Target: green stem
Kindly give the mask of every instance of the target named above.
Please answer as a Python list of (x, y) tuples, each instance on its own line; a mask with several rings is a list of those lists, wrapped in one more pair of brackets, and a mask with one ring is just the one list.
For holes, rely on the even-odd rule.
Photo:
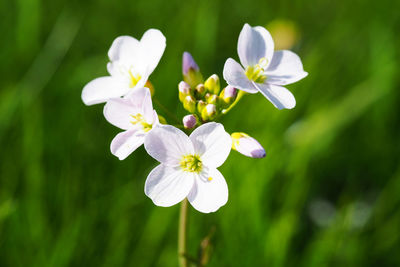
[(188, 205), (188, 201), (186, 197), (181, 203), (180, 212), (179, 224), (178, 235), (178, 254), (179, 266), (182, 267), (187, 267), (189, 266), (187, 256), (186, 258), (187, 252), (187, 221)]
[(162, 104), (161, 103), (156, 97), (153, 97), (153, 101), (159, 108), (163, 110), (168, 117), (173, 120), (177, 123), (180, 124), (181, 122), (175, 115), (168, 110), (168, 108), (167, 108)]
[(236, 105), (246, 93), (245, 91), (239, 90), (238, 95), (236, 99), (229, 108), (223, 111), (223, 113), (224, 115), (228, 113), (232, 108), (236, 106)]

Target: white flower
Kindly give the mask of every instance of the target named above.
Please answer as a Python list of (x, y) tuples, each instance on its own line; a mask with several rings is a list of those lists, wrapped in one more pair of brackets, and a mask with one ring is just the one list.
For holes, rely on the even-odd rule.
[(159, 123), (157, 114), (152, 105), (150, 90), (142, 87), (137, 89), (125, 98), (115, 98), (108, 101), (104, 107), (104, 115), (108, 122), (126, 131), (117, 134), (111, 143), (111, 152), (121, 160), (125, 159), (128, 156), (135, 150), (144, 143), (145, 138)]
[(270, 34), (265, 28), (259, 26), (255, 27), (245, 24), (239, 36), (238, 45), (238, 53), (242, 66), (231, 58), (227, 59), (224, 68), (223, 75), (228, 84), (249, 93), (262, 93), (273, 105), (279, 109), (290, 109), (294, 107), (296, 103), (295, 99), (291, 92), (282, 86), (298, 81), (308, 75), (304, 70), (300, 58), (294, 53), (287, 50), (283, 50), (274, 52), (274, 43)]
[(145, 140), (145, 148), (150, 155), (161, 163), (161, 164), (154, 168), (148, 176), (145, 185), (145, 193), (156, 205), (166, 207), (171, 206), (178, 203), (187, 197), (192, 206), (199, 211), (205, 213), (214, 212), (227, 203), (228, 197), (228, 190), (226, 182), (223, 176), (216, 168), (222, 165), (230, 153), (232, 141), (228, 133), (226, 133), (222, 124), (211, 122), (203, 125), (194, 130), (189, 137), (179, 129), (169, 125), (158, 127), (151, 131), (147, 136)]
[(121, 36), (115, 39), (111, 47), (108, 52), (108, 56), (110, 61), (107, 65), (107, 70), (111, 76), (107, 76), (94, 79), (83, 88), (82, 95), (83, 102), (87, 105), (91, 105), (105, 102), (109, 99), (124, 96), (131, 92), (136, 88), (140, 88), (144, 86), (150, 75), (158, 64), (165, 49), (166, 41), (162, 33), (158, 30), (154, 29), (150, 29), (144, 33), (140, 41), (130, 36)]

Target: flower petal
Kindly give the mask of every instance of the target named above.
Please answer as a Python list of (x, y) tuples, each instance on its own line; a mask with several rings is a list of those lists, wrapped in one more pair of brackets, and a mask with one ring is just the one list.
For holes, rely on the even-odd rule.
[(100, 103), (105, 102), (110, 99), (119, 97), (125, 95), (129, 91), (129, 87), (124, 83), (119, 80), (109, 76), (97, 78), (88, 83), (83, 89), (81, 97), (83, 101), (86, 105), (91, 105)]
[(194, 130), (190, 136), (190, 140), (192, 141), (194, 148), (195, 153), (200, 155), (202, 161), (205, 166), (213, 167), (217, 167), (221, 166), (228, 156), (230, 152), (232, 144), (232, 140), (229, 134), (225, 130), (222, 124), (213, 122), (208, 123), (204, 124)]
[(151, 130), (146, 137), (144, 145), (147, 152), (151, 156), (158, 161), (166, 165), (171, 166), (178, 166), (183, 156), (190, 154), (194, 154), (193, 144), (192, 143), (187, 135), (176, 127), (169, 125), (162, 125)]
[(145, 32), (140, 41), (141, 52), (141, 56), (143, 61), (146, 66), (145, 74), (149, 75), (152, 73), (158, 64), (164, 52), (166, 45), (166, 39), (164, 35), (159, 30), (155, 29), (150, 29)]
[(116, 135), (114, 139), (112, 140), (110, 148), (113, 155), (117, 156), (120, 160), (124, 160), (127, 157), (140, 146), (144, 143), (145, 136), (146, 134), (137, 127), (134, 128), (120, 133)]
[(269, 63), (270, 62), (274, 51), (274, 43), (272, 38), (269, 32), (264, 28), (260, 26), (255, 27), (251, 27), (249, 24), (245, 24), (242, 29), (239, 36), (238, 45), (238, 53), (241, 63), (244, 67), (251, 66), (258, 64), (260, 59), (265, 57)]
[(131, 60), (136, 57), (139, 51), (139, 41), (134, 38), (130, 36), (120, 36), (115, 39), (112, 44), (108, 52), (108, 56), (111, 62), (112, 61), (119, 61), (124, 62), (129, 64), (126, 65), (130, 65), (128, 62), (132, 63)]
[(142, 113), (147, 123), (151, 124), (154, 122), (154, 118), (155, 112), (153, 109), (151, 93), (149, 89), (147, 88), (139, 88), (134, 90), (137, 91), (142, 95), (144, 95), (142, 102), (142, 108), (141, 106)]
[(216, 169), (210, 169), (204, 171), (199, 175), (195, 181), (194, 185), (188, 196), (188, 199), (192, 206), (197, 210), (204, 213), (215, 212), (222, 206), (226, 204), (228, 199), (228, 189), (227, 184), (222, 174)]
[(290, 51), (286, 50), (282, 50), (274, 53), (272, 60), (265, 72), (268, 78), (268, 83), (279, 85), (284, 85), (288, 84), (293, 83), (300, 80), (309, 74), (303, 70), (303, 66), (301, 60), (298, 55)]
[(260, 91), (273, 105), (279, 109), (291, 109), (295, 107), (296, 103), (296, 101), (293, 95), (290, 91), (283, 87), (271, 84), (256, 84)]
[(155, 205), (164, 207), (168, 207), (176, 204), (186, 198), (193, 186), (194, 180), (194, 174), (192, 173), (182, 171), (180, 167), (172, 167), (160, 164), (151, 171), (146, 180), (145, 185), (145, 194), (150, 198), (151, 198)]
[(223, 76), (227, 83), (232, 86), (236, 88), (244, 91), (250, 93), (257, 93), (258, 91), (254, 86), (252, 82), (248, 79), (242, 66), (233, 59), (232, 58), (228, 58), (225, 63), (223, 72)]
[(116, 98), (108, 100), (105, 106), (103, 111), (104, 115), (108, 122), (120, 128), (125, 130), (129, 129), (133, 127), (132, 120), (134, 119), (131, 117), (137, 114), (142, 114), (145, 118), (148, 123), (152, 124), (154, 120), (154, 114), (152, 105), (151, 100), (151, 96), (150, 92), (148, 88), (138, 88), (124, 98)]

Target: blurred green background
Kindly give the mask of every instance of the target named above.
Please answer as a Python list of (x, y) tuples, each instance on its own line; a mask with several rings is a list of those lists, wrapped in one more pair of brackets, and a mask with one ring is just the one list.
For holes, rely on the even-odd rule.
[(388, 0), (374, 1), (289, 1), (194, 1), (164, 0), (130, 1), (2, 0), (0, 4), (1, 23), (0, 66), (0, 266), (177, 266), (176, 247), (179, 206), (165, 208), (155, 207), (143, 191), (145, 177), (157, 163), (141, 148), (124, 161), (120, 161), (109, 152), (109, 144), (120, 130), (107, 123), (102, 115), (102, 105), (87, 107), (80, 101), (82, 87), (95, 77), (106, 75), (107, 52), (114, 38), (120, 35), (140, 36), (149, 28), (159, 28), (167, 38), (167, 48), (159, 65), (151, 77), (156, 90), (156, 97), (181, 118), (185, 113), (177, 101), (177, 85), (181, 78), (181, 56), (184, 51), (190, 51), (206, 77), (216, 72), (222, 78), (223, 65), (227, 57), (238, 58), (236, 48), (238, 35), (244, 23), (267, 26), (286, 20), (298, 38), (292, 50), (299, 54), (309, 77), (289, 87), (297, 99), (296, 109), (279, 111), (259, 94), (247, 96), (223, 121), (227, 131), (244, 131), (258, 139), (267, 150), (267, 158), (258, 160), (246, 158), (233, 151), (220, 170), (228, 181), (230, 200), (215, 214), (204, 215), (190, 208), (189, 252), (195, 256), (201, 240), (214, 226), (213, 251), (209, 266), (400, 266), (400, 115), (399, 49), (400, 45), (400, 2)]

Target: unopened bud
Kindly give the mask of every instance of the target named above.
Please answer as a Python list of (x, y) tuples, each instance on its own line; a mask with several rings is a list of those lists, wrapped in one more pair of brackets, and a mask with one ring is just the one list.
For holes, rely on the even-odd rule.
[(185, 109), (191, 113), (194, 113), (196, 109), (196, 101), (193, 96), (187, 95), (189, 96), (186, 96), (183, 102), (183, 105)]
[(194, 88), (198, 84), (203, 82), (203, 78), (199, 68), (197, 64), (194, 60), (190, 53), (186, 52), (183, 53), (182, 66), (182, 70), (185, 83), (186, 82), (192, 87)]
[(158, 114), (158, 119), (161, 124), (167, 124), (167, 122), (165, 118), (163, 116), (159, 115)]
[(216, 105), (212, 104), (207, 104), (203, 110), (202, 110), (201, 114), (203, 121), (206, 121), (214, 119), (217, 113)]
[(222, 105), (226, 108), (232, 104), (235, 100), (237, 95), (237, 89), (234, 87), (229, 85), (223, 89), (220, 94), (220, 98), (222, 101)]
[(217, 95), (213, 94), (212, 95), (208, 95), (206, 99), (207, 103), (212, 104), (217, 104), (218, 100), (219, 97)]
[(241, 132), (236, 132), (231, 134), (232, 142), (232, 149), (233, 149), (244, 155), (248, 157), (255, 158), (262, 158), (266, 156), (266, 153), (264, 149), (257, 140), (246, 134)]
[(195, 89), (195, 94), (198, 99), (203, 97), (205, 95), (206, 91), (205, 86), (204, 88), (204, 84), (198, 84)]
[(151, 80), (147, 80), (147, 81), (144, 87), (146, 87), (150, 90), (151, 96), (153, 96), (155, 92), (155, 90), (153, 84), (149, 81)]
[(220, 83), (219, 78), (215, 73), (208, 78), (204, 84), (204, 85), (208, 92), (212, 93), (213, 94), (219, 94), (220, 90)]
[(187, 115), (183, 117), (183, 124), (185, 129), (190, 129), (195, 127), (197, 123), (197, 121), (196, 117), (192, 114), (188, 115)]
[(199, 100), (197, 104), (197, 110), (199, 114), (201, 114), (203, 110), (207, 104), (207, 103), (202, 100)]
[(179, 92), (179, 99), (182, 103), (184, 101), (185, 97), (191, 94), (191, 90), (190, 86), (186, 83), (187, 82), (181, 81), (178, 86)]

